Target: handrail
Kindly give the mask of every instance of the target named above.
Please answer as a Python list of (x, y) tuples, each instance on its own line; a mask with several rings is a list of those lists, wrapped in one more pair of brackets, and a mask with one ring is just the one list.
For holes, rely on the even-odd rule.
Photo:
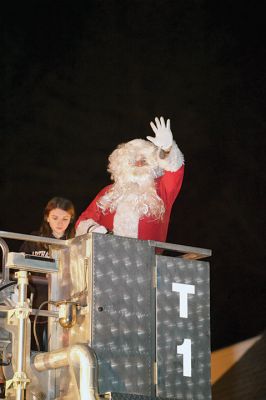
[(2, 282), (8, 282), (9, 280), (9, 269), (5, 267), (7, 262), (7, 258), (9, 250), (7, 243), (0, 237), (0, 246), (2, 250)]
[(0, 231), (0, 237), (19, 240), (27, 241), (40, 242), (40, 243), (53, 244), (61, 246), (66, 246), (67, 244), (67, 240), (56, 239), (45, 237), (33, 235), (16, 233), (12, 232)]
[(188, 259), (197, 259), (209, 257), (212, 255), (212, 251), (209, 249), (200, 248), (189, 246), (175, 244), (171, 243), (167, 243), (156, 241), (149, 240), (148, 242), (151, 247), (155, 247), (161, 249), (170, 250), (182, 253), (184, 253), (183, 258)]

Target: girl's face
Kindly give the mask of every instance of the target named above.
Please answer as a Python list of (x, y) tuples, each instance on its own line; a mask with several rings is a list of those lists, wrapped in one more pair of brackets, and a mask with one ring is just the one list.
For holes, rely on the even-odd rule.
[(47, 220), (53, 233), (58, 237), (63, 236), (69, 224), (71, 219), (71, 215), (66, 211), (59, 208), (52, 209), (49, 213)]

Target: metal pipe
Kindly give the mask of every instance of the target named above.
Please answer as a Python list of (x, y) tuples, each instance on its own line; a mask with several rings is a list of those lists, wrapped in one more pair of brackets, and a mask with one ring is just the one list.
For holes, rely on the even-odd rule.
[(0, 238), (3, 237), (7, 238), (12, 239), (27, 241), (39, 242), (41, 243), (54, 244), (60, 246), (66, 246), (68, 241), (67, 240), (55, 239), (46, 237), (36, 236), (37, 235), (21, 234), (12, 232), (0, 231)]
[[(31, 315), (35, 315), (38, 314), (38, 316), (49, 317), (58, 318), (58, 311), (41, 310), (37, 309), (31, 309)], [(0, 305), (0, 312), (6, 312), (6, 313), (11, 310), (11, 309), (15, 307), (12, 304), (8, 305)]]
[[(92, 400), (99, 399), (98, 387), (97, 366), (97, 361), (95, 353), (93, 353), (87, 350), (86, 347), (79, 349), (77, 346), (77, 349), (73, 348), (70, 352), (70, 359), (74, 365), (76, 364), (80, 365), (80, 388), (81, 400)], [(89, 364), (88, 359), (87, 352), (89, 356)]]
[(0, 237), (0, 245), (2, 252), (2, 281), (5, 282), (9, 281), (9, 268), (6, 268), (7, 258), (9, 250), (9, 249), (6, 242)]
[(209, 249), (194, 247), (175, 244), (169, 243), (160, 242), (151, 240), (147, 240), (150, 247), (155, 247), (159, 249), (163, 249), (170, 250), (178, 252), (183, 253), (188, 256), (187, 259), (191, 255), (192, 260), (193, 259), (197, 259), (209, 257), (212, 255), (212, 251)]
[(80, 371), (80, 381), (79, 385), (80, 395), (80, 400), (100, 400), (98, 389), (97, 360), (95, 353), (88, 345), (81, 344), (76, 345), (46, 353), (41, 353), (36, 355), (33, 361), (33, 363), (36, 369), (41, 372), (46, 370), (69, 366), (73, 368), (78, 366)]
[[(19, 317), (18, 341), (18, 351), (17, 368), (17, 372), (20, 372), (19, 373), (23, 371), (24, 357), (24, 351), (25, 329), (25, 317), (23, 316), (23, 312), (21, 309)], [(27, 272), (25, 271), (19, 271), (18, 274), (18, 306), (22, 308), (24, 308), (27, 298)]]
[(25, 363), (25, 340), (26, 320), (28, 317), (27, 308), (28, 310), (27, 301), (27, 292), (28, 280), (26, 271), (19, 271), (16, 273), (18, 280), (18, 303), (17, 316), (19, 321), (18, 326), (17, 354), (17, 369), (15, 375), (18, 380), (16, 390), (16, 400), (23, 400), (25, 393), (25, 381), (26, 375), (24, 371)]

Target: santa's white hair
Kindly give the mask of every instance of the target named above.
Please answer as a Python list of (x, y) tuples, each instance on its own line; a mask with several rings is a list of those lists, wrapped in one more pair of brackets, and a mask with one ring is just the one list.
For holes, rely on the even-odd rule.
[[(156, 219), (161, 219), (165, 211), (165, 208), (162, 199), (157, 195), (155, 184), (155, 178), (162, 174), (162, 169), (160, 169), (158, 164), (157, 149), (152, 143), (142, 139), (135, 139), (129, 142), (121, 144), (113, 151), (109, 157), (109, 161), (108, 170), (114, 183), (109, 191), (102, 196), (98, 202), (98, 206), (101, 208), (102, 212), (116, 212), (114, 225), (119, 226), (115, 233), (118, 234), (125, 234), (125, 230), (127, 236), (137, 237), (136, 231), (139, 219), (145, 216), (150, 216)], [(125, 213), (128, 213), (125, 219)]]

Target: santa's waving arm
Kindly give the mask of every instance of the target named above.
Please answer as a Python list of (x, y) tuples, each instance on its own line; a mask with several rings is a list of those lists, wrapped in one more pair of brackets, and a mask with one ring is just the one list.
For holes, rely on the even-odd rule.
[(158, 165), (164, 172), (164, 174), (160, 182), (161, 190), (164, 191), (171, 205), (173, 203), (180, 190), (182, 184), (184, 172), (184, 156), (173, 139), (173, 135), (170, 128), (170, 121), (168, 118), (165, 123), (164, 117), (157, 118), (156, 116), (155, 121), (150, 123), (152, 129), (155, 134), (155, 137), (147, 136), (147, 139), (153, 143), (158, 149), (157, 157)]
[(147, 136), (147, 139), (153, 143), (158, 149), (158, 160), (159, 166), (163, 169), (167, 171), (176, 172), (184, 163), (184, 159), (183, 155), (174, 140), (170, 127), (170, 121), (171, 120), (167, 119), (166, 124), (163, 117), (157, 118), (156, 116), (155, 120), (155, 124), (152, 122), (150, 123), (151, 127), (155, 134), (155, 137)]

